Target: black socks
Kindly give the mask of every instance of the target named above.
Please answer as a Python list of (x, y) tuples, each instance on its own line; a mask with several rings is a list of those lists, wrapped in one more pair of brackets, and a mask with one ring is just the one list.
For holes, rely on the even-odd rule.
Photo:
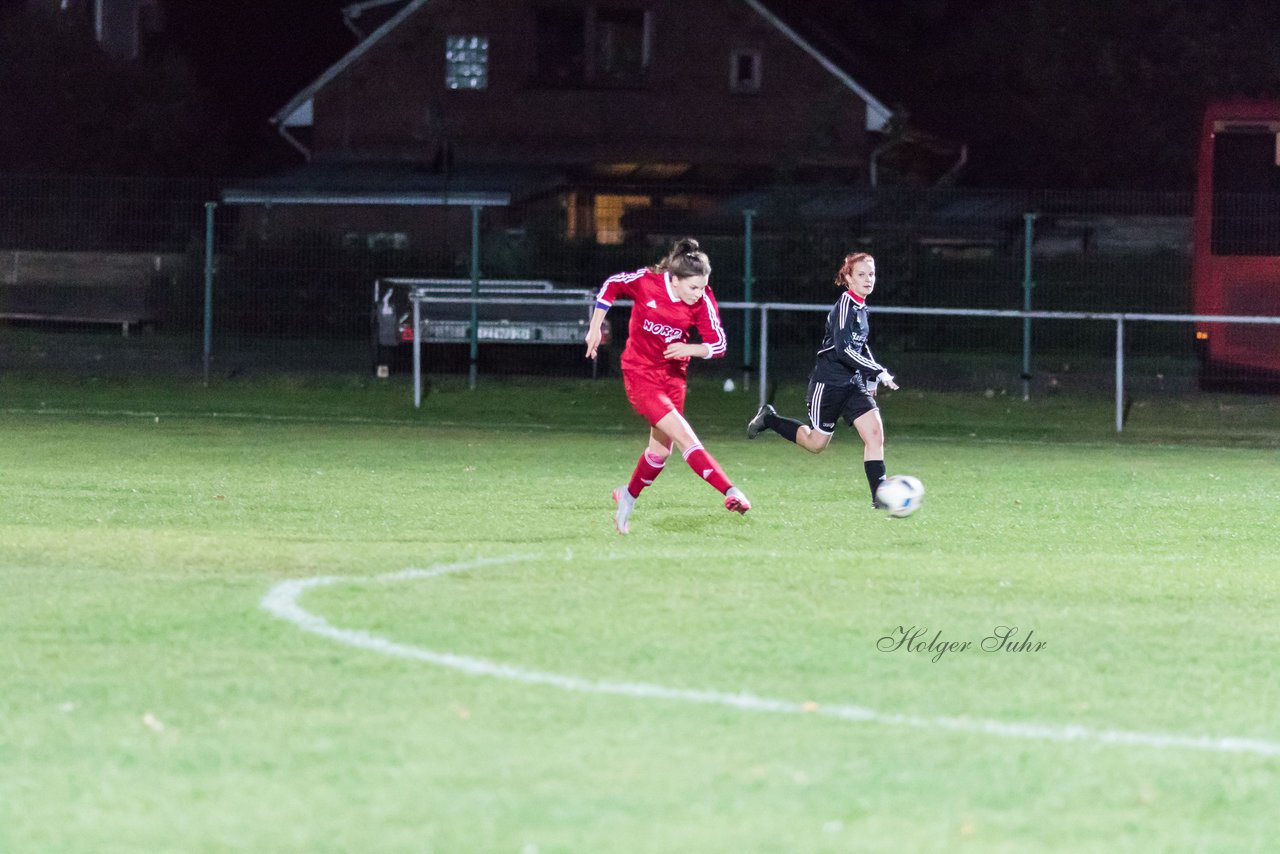
[(780, 416), (772, 412), (765, 414), (764, 422), (766, 426), (776, 432), (784, 438), (795, 443), (798, 429), (803, 426), (803, 422)]
[(864, 462), (864, 468), (869, 485), (873, 502), (878, 503), (876, 496), (876, 490), (885, 477), (886, 473), (886, 468), (884, 460), (868, 460)]

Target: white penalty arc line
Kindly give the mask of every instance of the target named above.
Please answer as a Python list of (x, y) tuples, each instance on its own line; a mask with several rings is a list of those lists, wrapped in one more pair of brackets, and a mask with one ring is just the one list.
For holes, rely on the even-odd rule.
[(961, 717), (896, 714), (850, 704), (821, 704), (769, 698), (751, 694), (675, 688), (650, 683), (597, 680), (523, 668), (471, 656), (435, 651), (390, 640), (364, 631), (337, 627), (300, 606), (301, 595), (312, 589), (343, 584), (410, 581), (430, 579), (480, 568), (532, 559), (529, 555), (475, 560), (421, 569), (412, 568), (373, 577), (325, 576), (288, 580), (274, 585), (260, 603), (272, 615), (311, 633), (351, 646), (389, 656), (433, 664), (470, 675), (494, 677), (532, 685), (552, 687), (567, 691), (726, 706), (746, 711), (813, 715), (877, 724), (1055, 742), (1079, 742), (1164, 749), (1187, 749), (1280, 758), (1280, 742), (1245, 738), (1195, 736), (1095, 728), (1072, 725), (1061, 726)]

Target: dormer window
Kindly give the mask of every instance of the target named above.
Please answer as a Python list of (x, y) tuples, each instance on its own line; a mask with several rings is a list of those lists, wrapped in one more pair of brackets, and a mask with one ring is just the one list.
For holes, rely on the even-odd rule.
[(488, 66), (489, 40), (486, 35), (446, 36), (446, 88), (450, 90), (486, 90), (488, 82)]
[(548, 6), (535, 8), (535, 82), (545, 85), (571, 87), (626, 87), (641, 85), (650, 61), (652, 23), (650, 14), (647, 10), (594, 4), (584, 7)]
[(731, 92), (750, 93), (758, 92), (761, 88), (762, 76), (761, 52), (757, 49), (739, 49), (731, 52), (730, 61), (730, 88)]
[(639, 82), (648, 63), (648, 14), (643, 10), (598, 8), (595, 15), (594, 28), (595, 61), (593, 71), (599, 82), (633, 83)]

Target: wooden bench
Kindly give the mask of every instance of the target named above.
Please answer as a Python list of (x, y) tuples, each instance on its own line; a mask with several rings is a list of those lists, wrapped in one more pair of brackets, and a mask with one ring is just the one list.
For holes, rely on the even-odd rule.
[(103, 324), (119, 326), (124, 336), (128, 336), (132, 327), (154, 323), (156, 318), (151, 290), (154, 276), (175, 267), (174, 257), (147, 253), (2, 251), (0, 255), (0, 320), (34, 323)]

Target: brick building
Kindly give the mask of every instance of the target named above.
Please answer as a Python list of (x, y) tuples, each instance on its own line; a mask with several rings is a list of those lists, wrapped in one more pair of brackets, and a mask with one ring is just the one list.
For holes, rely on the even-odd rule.
[[(234, 188), (226, 198), (241, 202), (342, 202), (430, 204), (431, 200), (499, 204), (542, 198), (561, 206), (564, 236), (608, 243), (623, 240), (623, 215), (634, 208), (704, 209), (735, 189), (777, 182), (859, 185), (867, 182), (872, 152), (891, 117), (889, 109), (759, 0), (488, 0), (369, 0), (348, 6), (344, 13), (359, 42), (277, 112), (272, 121), (305, 161), (295, 170)], [(379, 219), (368, 211), (323, 214), (312, 206), (309, 222)]]

